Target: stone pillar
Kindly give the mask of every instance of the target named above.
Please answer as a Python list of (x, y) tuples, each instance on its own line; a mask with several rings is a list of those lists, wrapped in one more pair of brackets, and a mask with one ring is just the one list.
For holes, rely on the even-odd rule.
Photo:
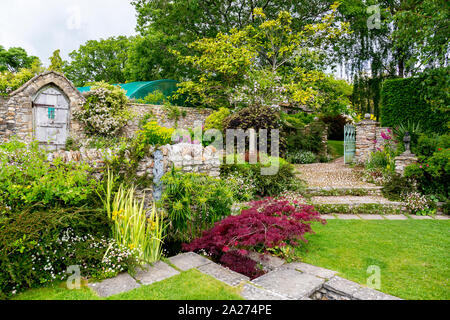
[(366, 114), (365, 119), (360, 122), (356, 124), (356, 139), (355, 162), (358, 163), (362, 163), (366, 162), (369, 158), (371, 153), (375, 151), (375, 145), (377, 134), (377, 128), (379, 125), (379, 123), (370, 119), (370, 114)]
[(418, 159), (415, 155), (411, 153), (406, 152), (395, 158), (395, 171), (402, 176), (404, 175), (404, 171), (406, 167), (414, 163), (417, 163)]

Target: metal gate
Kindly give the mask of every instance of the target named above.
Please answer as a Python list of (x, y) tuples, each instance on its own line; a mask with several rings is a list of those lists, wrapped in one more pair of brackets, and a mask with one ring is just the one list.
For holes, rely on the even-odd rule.
[(34, 100), (33, 106), (34, 124), (34, 135), (39, 144), (47, 147), (48, 149), (53, 150), (64, 148), (68, 135), (69, 111), (69, 101), (61, 91), (54, 87), (50, 86), (40, 91)]
[(356, 147), (356, 133), (355, 126), (351, 125), (345, 125), (344, 130), (344, 162), (345, 164), (352, 163), (355, 155)]

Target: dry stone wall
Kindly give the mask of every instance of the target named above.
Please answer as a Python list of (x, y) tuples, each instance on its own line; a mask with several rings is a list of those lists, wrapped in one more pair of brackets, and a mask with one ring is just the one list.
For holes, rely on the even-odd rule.
[(383, 149), (387, 140), (382, 137), (382, 133), (388, 136), (392, 136), (392, 134), (388, 132), (393, 130), (387, 127), (379, 127), (379, 123), (370, 119), (370, 115), (366, 116), (366, 118), (360, 122), (356, 124), (356, 139), (355, 162), (358, 163), (364, 163), (369, 160), (371, 153)]
[(130, 104), (130, 108), (135, 115), (135, 116), (127, 125), (124, 129), (124, 132), (127, 137), (132, 137), (139, 129), (139, 122), (147, 115), (153, 115), (157, 120), (159, 125), (169, 128), (178, 128), (183, 129), (194, 128), (198, 125), (203, 125), (207, 117), (215, 111), (211, 109), (206, 109), (183, 107), (177, 107), (180, 113), (177, 119), (170, 118), (168, 110), (163, 106), (157, 105), (135, 104)]
[[(84, 98), (78, 90), (63, 75), (53, 71), (49, 71), (34, 77), (21, 87), (12, 93), (8, 97), (0, 99), (0, 142), (7, 141), (13, 136), (17, 136), (21, 141), (30, 142), (33, 138), (33, 100), (40, 90), (48, 86), (53, 86), (62, 91), (69, 100), (70, 108), (72, 111), (80, 107), (84, 100)], [(69, 125), (71, 130), (79, 130), (79, 124), (72, 120)]]
[[(187, 144), (184, 143), (180, 144), (163, 146), (159, 148), (162, 152), (163, 156), (164, 171), (167, 172), (174, 166), (186, 172), (193, 172), (204, 173), (213, 177), (218, 177), (220, 174), (220, 160), (221, 152), (212, 146), (204, 147), (200, 145)], [(78, 151), (57, 151), (49, 154), (48, 160), (53, 161), (58, 158), (65, 163), (74, 162), (83, 162), (89, 165), (98, 174), (104, 173), (107, 160), (111, 160), (116, 155), (116, 151), (109, 149), (102, 150), (98, 149), (86, 149), (82, 148)], [(147, 176), (149, 178), (153, 178), (154, 159), (153, 154), (156, 149), (151, 149), (147, 155), (138, 163), (136, 174), (139, 177)]]

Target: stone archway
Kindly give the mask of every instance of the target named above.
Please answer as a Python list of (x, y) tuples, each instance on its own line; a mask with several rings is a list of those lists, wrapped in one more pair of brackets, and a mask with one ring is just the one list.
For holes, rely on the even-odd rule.
[[(62, 148), (66, 141), (69, 132), (72, 134), (80, 130), (80, 125), (70, 116), (73, 111), (80, 107), (85, 100), (83, 96), (73, 85), (70, 81), (61, 74), (53, 71), (49, 71), (38, 75), (12, 93), (2, 101), (0, 99), (0, 141), (7, 141), (14, 136), (20, 140), (26, 142), (31, 142), (35, 137), (43, 145), (49, 145), (51, 149), (58, 149)], [(64, 139), (64, 133), (68, 134)], [(63, 128), (59, 128), (62, 124)]]
[(34, 139), (38, 141), (40, 145), (46, 146), (47, 149), (52, 150), (57, 150), (63, 148), (69, 135), (70, 121), (70, 101), (63, 91), (53, 84), (50, 84), (40, 89), (33, 99), (33, 132)]

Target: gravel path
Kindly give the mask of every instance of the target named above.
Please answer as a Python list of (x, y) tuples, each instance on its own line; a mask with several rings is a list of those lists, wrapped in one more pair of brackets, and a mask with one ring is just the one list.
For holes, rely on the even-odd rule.
[(300, 165), (296, 165), (298, 177), (306, 181), (309, 187), (326, 187), (338, 188), (342, 187), (345, 188), (351, 187), (355, 188), (368, 187), (376, 187), (375, 185), (362, 181), (361, 180), (356, 173), (356, 169), (344, 165), (344, 158), (340, 158), (330, 163), (319, 163)]

